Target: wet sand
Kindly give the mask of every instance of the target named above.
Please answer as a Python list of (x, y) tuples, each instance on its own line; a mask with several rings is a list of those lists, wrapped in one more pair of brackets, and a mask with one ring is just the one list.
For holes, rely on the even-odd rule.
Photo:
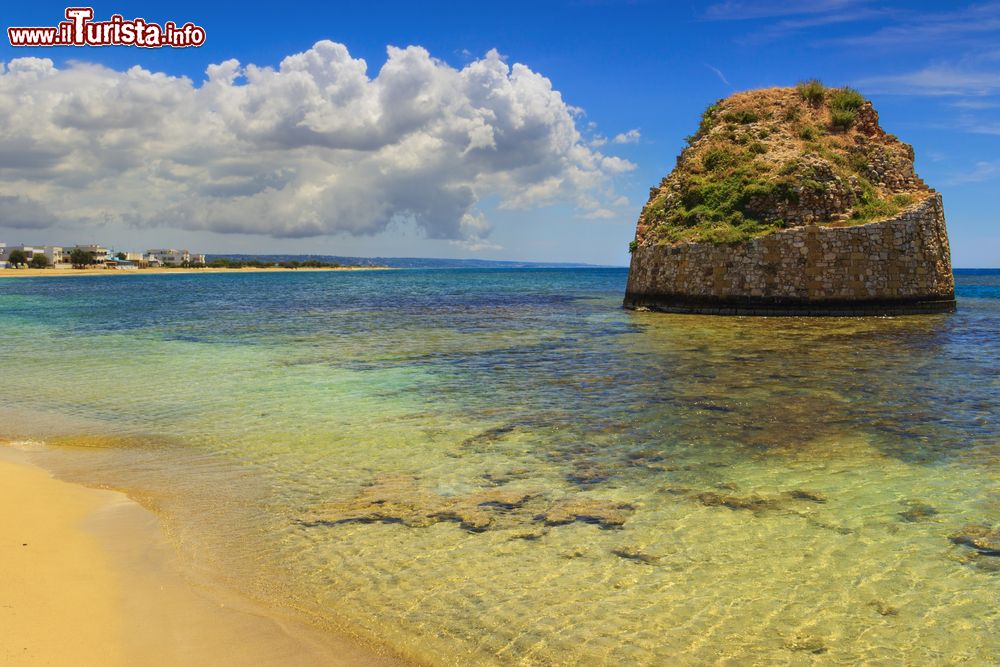
[(55, 277), (100, 275), (105, 276), (148, 275), (154, 274), (233, 273), (284, 272), (288, 271), (305, 272), (349, 271), (364, 270), (387, 270), (391, 267), (371, 266), (343, 266), (341, 267), (304, 267), (296, 268), (274, 267), (259, 268), (255, 267), (233, 268), (154, 268), (127, 270), (100, 268), (75, 269), (67, 268), (50, 268), (40, 269), (34, 268), (0, 269), (0, 278)]
[(259, 606), (251, 601), (186, 577), (162, 532), (157, 517), (118, 492), (88, 488), (54, 479), (44, 470), (30, 464), (25, 453), (3, 448), (0, 452), (0, 568), (0, 663), (7, 665), (335, 665), (402, 665), (402, 661)]

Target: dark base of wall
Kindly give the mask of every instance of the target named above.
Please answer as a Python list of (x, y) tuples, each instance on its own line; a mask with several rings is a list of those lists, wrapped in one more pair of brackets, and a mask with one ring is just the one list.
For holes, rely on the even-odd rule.
[(769, 298), (740, 298), (736, 299), (708, 298), (697, 298), (683, 295), (626, 293), (624, 307), (628, 309), (643, 309), (661, 312), (696, 314), (748, 316), (864, 316), (913, 315), (955, 312), (956, 302), (953, 296), (949, 298), (927, 297), (854, 301), (839, 300), (815, 301)]

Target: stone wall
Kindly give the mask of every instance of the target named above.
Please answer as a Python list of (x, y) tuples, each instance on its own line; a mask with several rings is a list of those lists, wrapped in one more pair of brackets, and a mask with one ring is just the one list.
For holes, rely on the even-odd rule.
[(748, 213), (757, 219), (769, 222), (780, 220), (787, 226), (796, 226), (845, 217), (855, 204), (862, 192), (859, 181), (853, 175), (850, 181), (842, 180), (836, 176), (829, 162), (811, 153), (801, 160), (798, 171), (803, 180), (807, 178), (822, 185), (821, 190), (799, 186), (795, 188), (795, 197), (791, 200), (772, 197), (750, 197), (747, 207)]
[(786, 314), (841, 315), (941, 312), (954, 310), (954, 283), (941, 197), (936, 192), (891, 219), (854, 226), (800, 226), (736, 245), (693, 243), (637, 247), (632, 257), (624, 306), (668, 311), (725, 314)]

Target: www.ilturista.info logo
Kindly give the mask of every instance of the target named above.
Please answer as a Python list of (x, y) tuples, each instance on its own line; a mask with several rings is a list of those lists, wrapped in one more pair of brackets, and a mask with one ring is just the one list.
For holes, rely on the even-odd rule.
[(70, 7), (65, 10), (66, 21), (61, 21), (56, 27), (10, 27), (6, 30), (12, 47), (87, 46), (134, 46), (146, 48), (172, 47), (177, 48), (202, 46), (206, 38), (205, 29), (190, 22), (178, 27), (175, 22), (169, 21), (162, 25), (147, 22), (142, 18), (127, 20), (118, 14), (112, 15), (108, 21), (92, 21), (94, 12), (92, 7)]

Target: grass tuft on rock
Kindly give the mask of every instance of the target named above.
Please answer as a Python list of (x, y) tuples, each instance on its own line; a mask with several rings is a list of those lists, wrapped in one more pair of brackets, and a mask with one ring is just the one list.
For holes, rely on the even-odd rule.
[(826, 91), (825, 87), (817, 78), (798, 83), (796, 89), (802, 99), (813, 106), (818, 106), (823, 102)]

